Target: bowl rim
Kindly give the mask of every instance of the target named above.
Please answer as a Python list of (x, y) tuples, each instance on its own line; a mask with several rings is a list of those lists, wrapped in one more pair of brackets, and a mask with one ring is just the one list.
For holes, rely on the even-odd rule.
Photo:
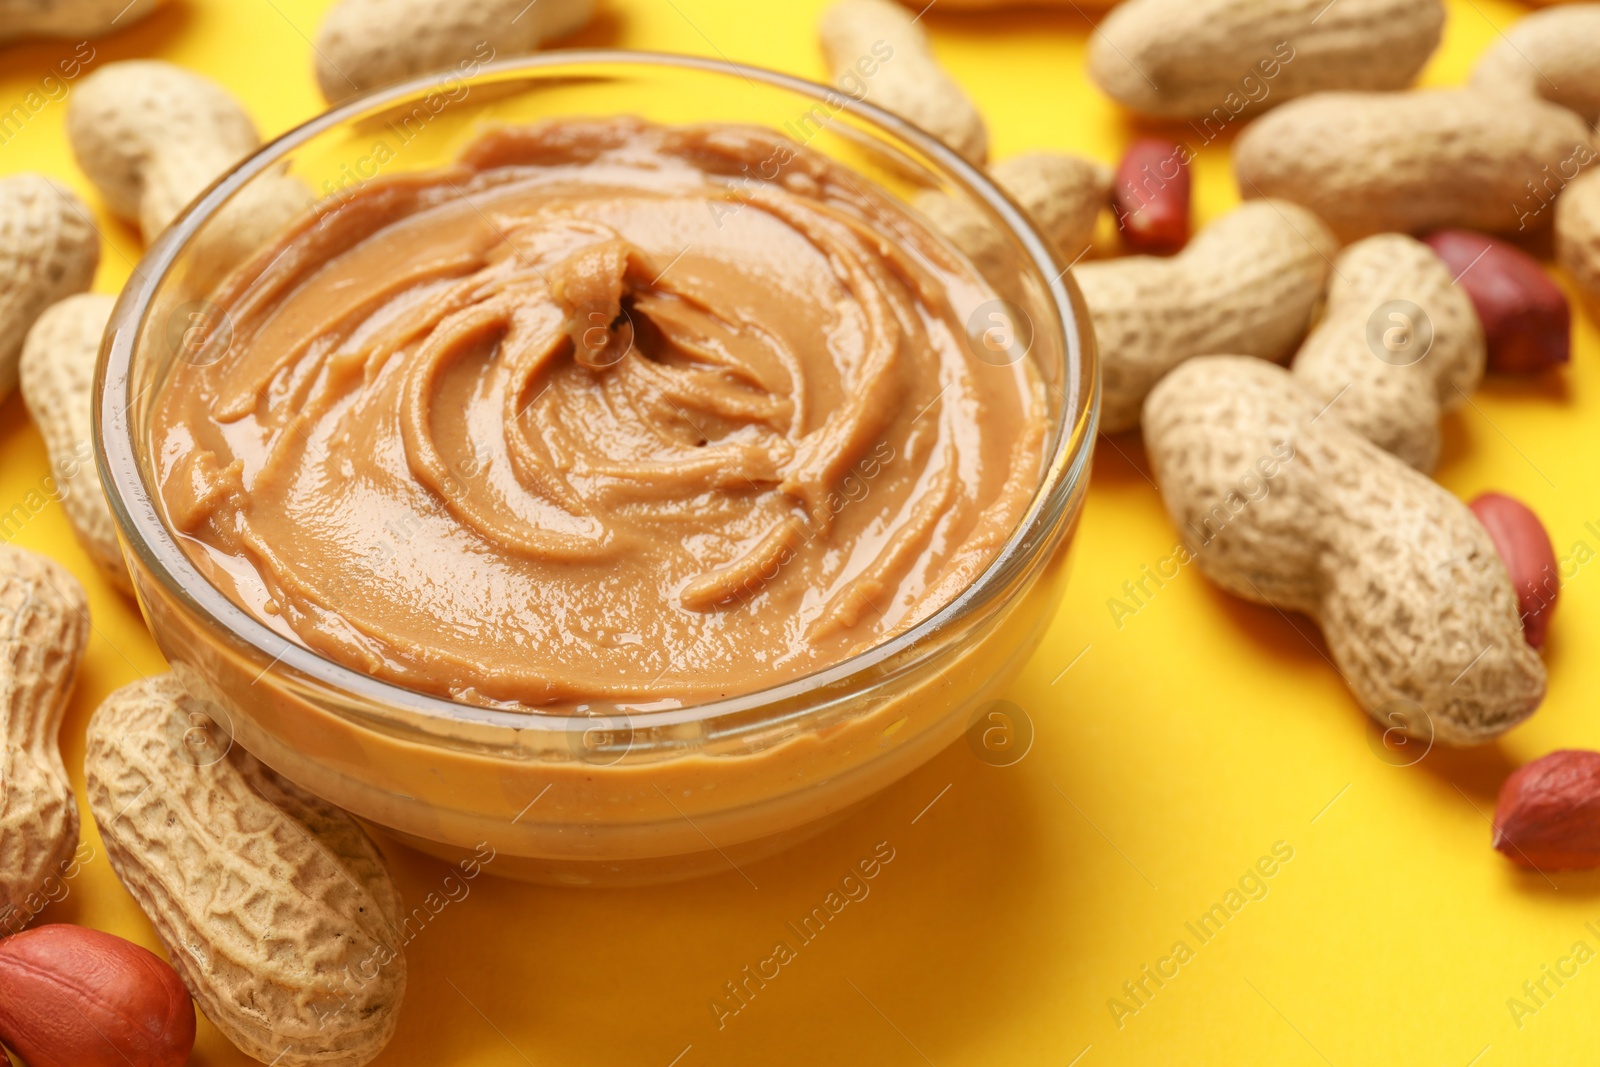
[[(185, 609), (266, 663), (259, 677), (280, 668), (386, 715), (398, 710), (431, 720), (524, 730), (568, 731), (594, 725), (594, 712), (517, 711), (471, 704), (414, 690), (349, 667), (277, 632), (228, 597), (198, 570), (163, 517), (158, 490), (144, 485), (131, 418), (131, 362), (154, 299), (188, 241), (238, 190), (298, 147), (362, 114), (459, 83), (491, 82), (498, 76), (635, 67), (677, 68), (756, 81), (821, 103), (879, 128), (921, 153), (1004, 220), (1038, 273), (1063, 330), (1064, 363), (1055, 447), (1045, 461), (1027, 509), (985, 568), (954, 598), (911, 628), (829, 666), (761, 688), (710, 701), (660, 709), (625, 708), (598, 699), (575, 707), (606, 707), (640, 730), (745, 716), (765, 705), (784, 706), (814, 690), (839, 686), (857, 677), (882, 678), (874, 670), (969, 616), (1009, 586), (1011, 577), (1057, 545), (1059, 538), (1037, 537), (1062, 523), (1084, 488), (1097, 434), (1100, 408), (1099, 372), (1088, 315), (1069, 271), (1019, 206), (978, 168), (910, 121), (830, 86), (758, 66), (698, 56), (619, 49), (574, 49), (483, 62), (472, 74), (438, 72), (358, 94), (272, 139), (217, 179), (185, 209), (146, 252), (121, 292), (102, 341), (95, 377), (91, 433), (100, 480), (125, 546)], [(770, 727), (796, 713), (758, 717), (757, 726)]]

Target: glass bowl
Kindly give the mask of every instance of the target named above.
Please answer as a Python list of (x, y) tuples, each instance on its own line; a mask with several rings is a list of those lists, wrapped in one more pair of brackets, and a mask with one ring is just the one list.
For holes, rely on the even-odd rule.
[[(630, 885), (726, 871), (796, 842), (839, 818), (967, 733), (977, 745), (990, 736), (985, 708), (1033, 652), (1061, 597), (1068, 542), (1085, 494), (1098, 405), (1091, 332), (1081, 298), (1050, 246), (983, 174), (919, 129), (870, 105), (870, 77), (857, 80), (855, 96), (774, 72), (696, 58), (625, 52), (563, 52), (462, 68), (359, 97), (282, 136), (213, 185), (154, 245), (123, 292), (103, 343), (93, 426), (98, 463), (142, 610), (159, 647), (228, 738), (298, 784), (425, 851), (450, 859), (492, 848), (494, 873), (569, 885)], [(904, 200), (934, 190), (967, 203), (1003, 235), (1003, 250), (977, 267), (1000, 302), (974, 309), (971, 341), (983, 343), (999, 307), (1014, 335), (1004, 357), (1031, 359), (1046, 386), (1050, 427), (1037, 492), (1004, 547), (968, 589), (912, 629), (827, 669), (759, 691), (665, 711), (589, 704), (522, 713), (471, 706), (397, 687), (320, 656), (257, 620), (204, 579), (181, 545), (155, 491), (149, 433), (153, 400), (174, 362), (229, 325), (205, 299), (221, 275), (247, 258), (271, 236), (254, 207), (290, 179), (307, 191), (305, 208), (375, 176), (440, 168), (488, 124), (624, 114), (664, 123), (752, 123), (780, 130)]]

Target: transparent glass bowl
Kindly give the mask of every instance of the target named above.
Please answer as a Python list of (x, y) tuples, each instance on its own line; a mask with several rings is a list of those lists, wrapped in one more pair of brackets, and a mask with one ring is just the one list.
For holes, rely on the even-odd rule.
[[(1066, 547), (1085, 493), (1098, 405), (1089, 319), (1063, 265), (1013, 204), (979, 172), (926, 134), (893, 116), (825, 87), (768, 71), (687, 57), (617, 52), (564, 52), (486, 65), (369, 94), (324, 114), (263, 148), (202, 195), (153, 247), (124, 291), (103, 345), (95, 406), (97, 460), (142, 609), (163, 653), (234, 741), (292, 780), (427, 852), (455, 858), (486, 842), (497, 851), (494, 872), (565, 885), (624, 885), (688, 877), (741, 865), (812, 834), (960, 738), (1034, 650), (1060, 598)], [(218, 279), (264, 243), (251, 206), (291, 176), (324, 197), (373, 177), (441, 167), (488, 124), (626, 114), (666, 123), (752, 123), (781, 130), (903, 199), (933, 189), (966, 202), (1004, 234), (1004, 252), (980, 269), (1012, 318), (1033, 339), (1026, 351), (1047, 386), (1051, 425), (1039, 487), (1023, 519), (988, 569), (953, 602), (906, 633), (826, 670), (757, 692), (671, 711), (582, 706), (523, 714), (464, 705), (386, 684), (287, 640), (227, 599), (196, 570), (164, 514), (152, 474), (149, 426), (153, 404), (169, 369), (193, 344), (192, 330), (227, 329), (205, 298)]]

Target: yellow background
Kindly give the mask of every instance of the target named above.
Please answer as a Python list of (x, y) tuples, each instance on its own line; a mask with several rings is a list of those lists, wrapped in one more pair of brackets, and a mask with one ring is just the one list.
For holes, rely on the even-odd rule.
[[(1489, 820), (1498, 786), (1513, 767), (1558, 746), (1600, 747), (1599, 660), (1580, 651), (1600, 633), (1600, 564), (1581, 565), (1566, 586), (1548, 649), (1550, 693), (1540, 714), (1496, 744), (1394, 767), (1327, 662), (1313, 625), (1224, 597), (1190, 568), (1118, 628), (1106, 602), (1175, 543), (1134, 435), (1101, 442), (1066, 601), (1041, 650), (1009, 694), (1037, 727), (1033, 749), (1015, 767), (991, 768), (958, 744), (825, 837), (735, 875), (639, 891), (577, 892), (478, 878), (409, 947), (410, 984), (398, 1034), (379, 1064), (939, 1064), (1440, 1064), (1452, 1066), (1594, 1062), (1600, 1054), (1600, 963), (1588, 962), (1518, 1027), (1506, 1003), (1581, 940), (1600, 949), (1600, 875), (1520, 873), (1489, 848)], [(1600, 550), (1600, 473), (1593, 464), (1600, 349), (1591, 318), (1579, 316), (1574, 364), (1549, 382), (1490, 382), (1449, 425), (1440, 480), (1464, 497), (1494, 487), (1527, 499), (1543, 517), (1562, 556), (1580, 540)], [(958, 16), (935, 8), (924, 17), (940, 55), (989, 117), (996, 157), (1043, 145), (1114, 160), (1136, 128), (1088, 83), (1081, 67), (1088, 23), (1080, 14)], [(96, 44), (96, 62), (155, 55), (206, 73), (237, 94), (269, 137), (319, 112), (309, 50), (326, 0), (180, 0), (150, 20)], [(571, 43), (700, 53), (821, 77), (813, 27), (820, 0), (601, 0), (605, 15)], [(133, 606), (98, 580), (54, 503), (15, 538), (68, 564), (89, 588), (96, 627), (62, 741), (80, 791), (84, 723), (109, 690), (163, 666)], [(895, 852), (872, 885), (720, 1030), (708, 1005), (881, 841)], [(84, 820), (94, 857), (42, 920), (90, 924), (157, 947), (148, 925), (110, 871), (91, 819)], [(1445, 44), (1423, 80), (1451, 85), (1522, 8), (1493, 0), (1452, 0)], [(97, 204), (64, 143), (64, 102), (50, 104), (0, 151), (0, 174), (33, 169), (63, 178)], [(48, 471), (42, 445), (17, 398), (0, 411), (0, 512), (21, 499)], [(1208, 945), (1185, 930), (1281, 840), (1294, 854)], [(0, 46), (0, 111), (32, 91), (73, 42)], [(1183, 939), (1195, 955), (1119, 1027), (1106, 1003)], [(1197, 164), (1198, 213), (1213, 218), (1236, 202), (1224, 146), (1212, 146)], [(115, 292), (141, 251), (136, 232), (99, 212), (108, 244), (95, 288)], [(389, 844), (395, 874), (410, 903), (439, 888), (447, 867)], [(194, 1064), (248, 1063), (203, 1020)]]

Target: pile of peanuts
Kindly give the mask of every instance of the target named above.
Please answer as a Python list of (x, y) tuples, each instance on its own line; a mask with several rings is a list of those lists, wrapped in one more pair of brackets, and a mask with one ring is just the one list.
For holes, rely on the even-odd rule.
[[(1127, 0), (1109, 12), (1091, 37), (1087, 71), (1104, 93), (1141, 117), (1188, 120), (1193, 128), (1247, 121), (1233, 148), (1241, 205), (1189, 239), (1190, 147), (1146, 138), (1135, 142), (1116, 169), (1068, 155), (1025, 155), (989, 169), (1071, 264), (1091, 317), (1101, 360), (1101, 430), (1141, 430), (1165, 504), (1205, 574), (1241, 597), (1315, 617), (1356, 700), (1387, 726), (1454, 745), (1487, 741), (1534, 713), (1547, 685), (1539, 655), (1557, 596), (1554, 550), (1533, 511), (1498, 493), (1464, 505), (1427, 477), (1439, 459), (1441, 414), (1466, 401), (1486, 374), (1544, 374), (1570, 359), (1571, 316), (1565, 296), (1527, 252), (1496, 234), (1535, 238), (1554, 224), (1558, 259), (1587, 297), (1600, 301), (1600, 171), (1591, 124), (1600, 113), (1600, 4), (1578, 3), (1526, 17), (1480, 59), (1467, 89), (1407, 89), (1437, 47), (1446, 17), (1441, 0), (1265, 0), (1252, 6), (1218, 0)], [(889, 0), (841, 0), (822, 17), (822, 42), (839, 78), (863, 43), (881, 37), (916, 61), (882, 66), (868, 98), (914, 117), (972, 163), (987, 163), (982, 118), (950, 77), (937, 69), (915, 19)], [(922, 212), (977, 262), (992, 257), (1003, 238), (970, 212), (929, 197)], [(1084, 262), (1100, 212), (1115, 211), (1119, 254)], [(1242, 501), (1237, 485), (1255, 471), (1271, 490), (1260, 501)]]
[[(1593, 124), (1600, 115), (1600, 3), (1577, 3), (1525, 16), (1479, 58), (1466, 88), (1424, 90), (1410, 87), (1439, 44), (1446, 14), (1441, 0), (1124, 0), (1104, 16), (1089, 42), (1088, 75), (1103, 92), (1138, 117), (1186, 121), (1209, 138), (1244, 122), (1231, 153), (1242, 205), (1189, 238), (1191, 147), (1150, 138), (1135, 141), (1115, 169), (1071, 155), (1038, 152), (994, 164), (988, 172), (1053, 242), (1085, 297), (1100, 357), (1102, 432), (1142, 431), (1152, 474), (1190, 557), (1215, 584), (1242, 598), (1317, 619), (1333, 665), (1385, 734), (1456, 745), (1488, 742), (1533, 714), (1545, 695), (1544, 647), (1560, 587), (1555, 553), (1542, 523), (1524, 503), (1495, 492), (1465, 504), (1428, 477), (1440, 458), (1440, 416), (1466, 402), (1486, 375), (1553, 375), (1570, 359), (1571, 314), (1566, 297), (1528, 250), (1554, 233), (1555, 258), (1591, 306), (1600, 309), (1600, 173)], [(821, 38), (842, 88), (864, 44), (888, 39), (896, 57), (875, 75), (867, 99), (913, 118), (975, 165), (987, 165), (988, 135), (977, 109), (933, 59), (917, 18), (889, 0), (839, 0), (822, 17)], [(1586, 830), (1600, 811), (1600, 753), (1555, 753), (1508, 780), (1496, 822), (1495, 846), (1524, 866), (1600, 866), (1600, 833)], [(1005, 239), (973, 209), (933, 194), (918, 203), (927, 219), (981, 266), (1001, 253)], [(1093, 242), (1098, 217), (1113, 211), (1118, 237), (1108, 256)], [(961, 8), (997, 8), (1002, 3), (966, 0)], [(1593, 774), (1567, 773), (1592, 756)]]
[[(1568, 301), (1517, 240), (1554, 228), (1556, 258), (1583, 295), (1600, 305), (1600, 177), (1591, 125), (1600, 114), (1600, 3), (1578, 3), (1526, 17), (1481, 58), (1466, 89), (1408, 89), (1439, 43), (1445, 16), (1440, 0), (1125, 0), (1103, 19), (1090, 43), (1089, 72), (1102, 91), (1136, 115), (1245, 127), (1232, 152), (1243, 204), (1190, 237), (1190, 150), (1152, 138), (1136, 141), (1116, 167), (1066, 153), (1031, 152), (988, 169), (1055, 246), (1084, 294), (1100, 353), (1102, 430), (1141, 431), (1164, 502), (1204, 574), (1237, 596), (1315, 617), (1356, 700), (1384, 725), (1429, 740), (1466, 745), (1494, 738), (1536, 710), (1547, 681), (1540, 656), (1558, 591), (1551, 541), (1529, 508), (1499, 493), (1464, 504), (1428, 478), (1440, 455), (1440, 416), (1465, 401), (1486, 374), (1553, 374), (1570, 357)], [(142, 681), (109, 696), (89, 725), (85, 768), (90, 806), (115, 871), (151, 921), (172, 963), (110, 935), (60, 924), (15, 933), (43, 908), (49, 885), (77, 869), (79, 823), (57, 736), (90, 628), (84, 590), (60, 565), (8, 544), (0, 554), (0, 671), (5, 707), (0, 849), (0, 1040), (31, 1065), (184, 1064), (195, 1039), (193, 1001), (245, 1053), (270, 1064), (361, 1065), (392, 1037), (405, 987), (401, 902), (379, 851), (354, 820), (286, 782), (222, 738), (209, 706), (172, 674)], [(57, 180), (29, 173), (0, 181), (0, 399), (18, 387), (45, 441), (67, 515), (89, 555), (118, 589), (132, 591), (88, 446), (92, 379), (114, 298), (88, 293), (100, 254), (89, 208)], [(168, 63), (140, 60), (103, 64), (74, 87), (66, 125), (74, 157), (108, 209), (153, 241), (197, 194), (261, 143), (248, 114), (221, 86)], [(587, 23), (595, 0), (339, 0), (313, 46), (315, 75), (328, 101), (456, 64), (468, 55), (524, 53)], [(840, 0), (823, 13), (818, 40), (833, 77), (845, 85), (862, 57), (890, 50), (862, 96), (917, 123), (975, 165), (987, 167), (989, 136), (980, 111), (936, 60), (912, 2)], [(1600, 754), (1563, 752), (1529, 765), (1508, 781), (1496, 822), (1496, 847), (1529, 866), (1598, 864)], [(0, 38), (95, 37), (155, 13), (163, 0), (0, 0)], [(293, 177), (262, 179), (201, 236), (223, 263), (283, 224), (311, 198)], [(930, 193), (914, 206), (979, 266), (1003, 252), (1005, 238), (962, 201)], [(324, 978), (377, 960), (370, 978), (330, 990)], [(1116, 216), (1116, 248), (1095, 245), (1105, 211)], [(1004, 0), (942, 0), (944, 9), (998, 9)], [(1079, 7), (1073, 0), (1016, 0), (1019, 5)]]

